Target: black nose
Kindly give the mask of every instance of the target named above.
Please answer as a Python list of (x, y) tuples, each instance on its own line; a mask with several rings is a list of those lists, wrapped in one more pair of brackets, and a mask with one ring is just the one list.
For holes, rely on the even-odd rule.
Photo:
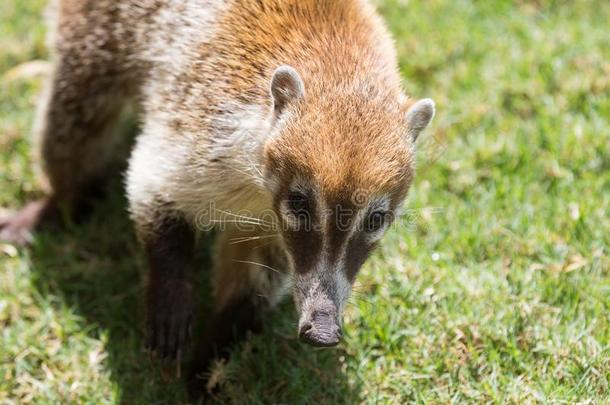
[(334, 346), (338, 344), (342, 336), (340, 327), (334, 317), (327, 313), (321, 312), (314, 312), (311, 317), (311, 321), (307, 321), (302, 324), (299, 331), (299, 338), (304, 342), (317, 347), (327, 347)]

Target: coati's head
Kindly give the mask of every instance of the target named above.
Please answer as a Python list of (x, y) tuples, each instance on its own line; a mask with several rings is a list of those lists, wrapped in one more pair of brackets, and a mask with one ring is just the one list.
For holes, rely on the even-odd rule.
[(318, 346), (333, 346), (341, 339), (341, 314), (359, 269), (398, 214), (412, 180), (414, 168), (414, 144), (419, 134), (434, 117), (434, 103), (429, 98), (412, 104), (396, 90), (379, 90), (372, 86), (342, 86), (342, 93), (319, 87), (308, 88), (296, 70), (287, 65), (276, 69), (271, 82), (272, 112), (272, 134), (265, 148), (265, 174), (267, 185), (274, 198), (274, 209), (281, 222), (281, 232), (294, 273), (294, 296), (299, 315), (299, 335), (305, 342)]

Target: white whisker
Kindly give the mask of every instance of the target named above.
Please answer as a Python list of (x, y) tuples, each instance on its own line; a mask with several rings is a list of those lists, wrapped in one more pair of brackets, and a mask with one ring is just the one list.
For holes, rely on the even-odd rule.
[(236, 223), (241, 224), (260, 225), (265, 225), (264, 223), (256, 222), (245, 220), (220, 220), (210, 219), (206, 219), (207, 222), (214, 223)]
[(257, 166), (250, 158), (248, 158), (248, 162), (251, 164), (251, 168), (253, 168), (257, 173), (260, 177), (261, 178), (265, 177), (264, 176), (262, 172)]
[(237, 214), (217, 208), (214, 210), (230, 216), (237, 218), (245, 219), (251, 221), (257, 221), (261, 224), (269, 224), (268, 222), (258, 218), (252, 217)]
[(264, 264), (250, 261), (244, 261), (235, 259), (232, 261), (236, 262), (248, 264), (250, 264), (263, 267), (264, 268), (271, 270), (279, 274), (283, 274), (280, 271), (274, 268)]
[(267, 235), (259, 236), (247, 237), (235, 238), (231, 239), (230, 245), (231, 244), (237, 244), (255, 240), (271, 238), (278, 237), (276, 236), (278, 235), (275, 234), (271, 235)]
[(249, 171), (242, 170), (232, 166), (226, 166), (233, 170), (244, 175), (249, 176), (247, 177), (253, 176), (251, 177), (256, 177), (254, 174)]
[(267, 242), (254, 247), (253, 246), (253, 250), (259, 249), (270, 245), (274, 242), (272, 241), (268, 242)]

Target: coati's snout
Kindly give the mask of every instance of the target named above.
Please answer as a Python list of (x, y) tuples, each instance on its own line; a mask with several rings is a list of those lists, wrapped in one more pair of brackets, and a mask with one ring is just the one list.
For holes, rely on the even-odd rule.
[(332, 312), (318, 311), (314, 311), (311, 315), (306, 318), (310, 319), (300, 322), (299, 331), (299, 338), (305, 343), (319, 347), (328, 347), (337, 345), (342, 337), (341, 328), (336, 319), (336, 315)]
[(336, 295), (336, 289), (332, 285), (328, 285), (326, 281), (298, 277), (295, 281), (295, 297), (299, 313), (298, 334), (301, 341), (310, 345), (320, 347), (328, 347), (337, 345), (342, 337), (341, 324), (340, 302), (337, 302), (343, 298)]

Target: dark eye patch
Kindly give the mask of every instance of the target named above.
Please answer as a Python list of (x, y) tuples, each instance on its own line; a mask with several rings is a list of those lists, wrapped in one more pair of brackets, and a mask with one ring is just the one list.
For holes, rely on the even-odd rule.
[(286, 201), (289, 209), (293, 215), (307, 215), (310, 210), (310, 201), (308, 197), (304, 194), (299, 192), (291, 192), (288, 196)]
[(382, 229), (388, 219), (388, 213), (381, 211), (374, 211), (367, 218), (365, 226), (365, 230), (370, 233), (376, 232)]

